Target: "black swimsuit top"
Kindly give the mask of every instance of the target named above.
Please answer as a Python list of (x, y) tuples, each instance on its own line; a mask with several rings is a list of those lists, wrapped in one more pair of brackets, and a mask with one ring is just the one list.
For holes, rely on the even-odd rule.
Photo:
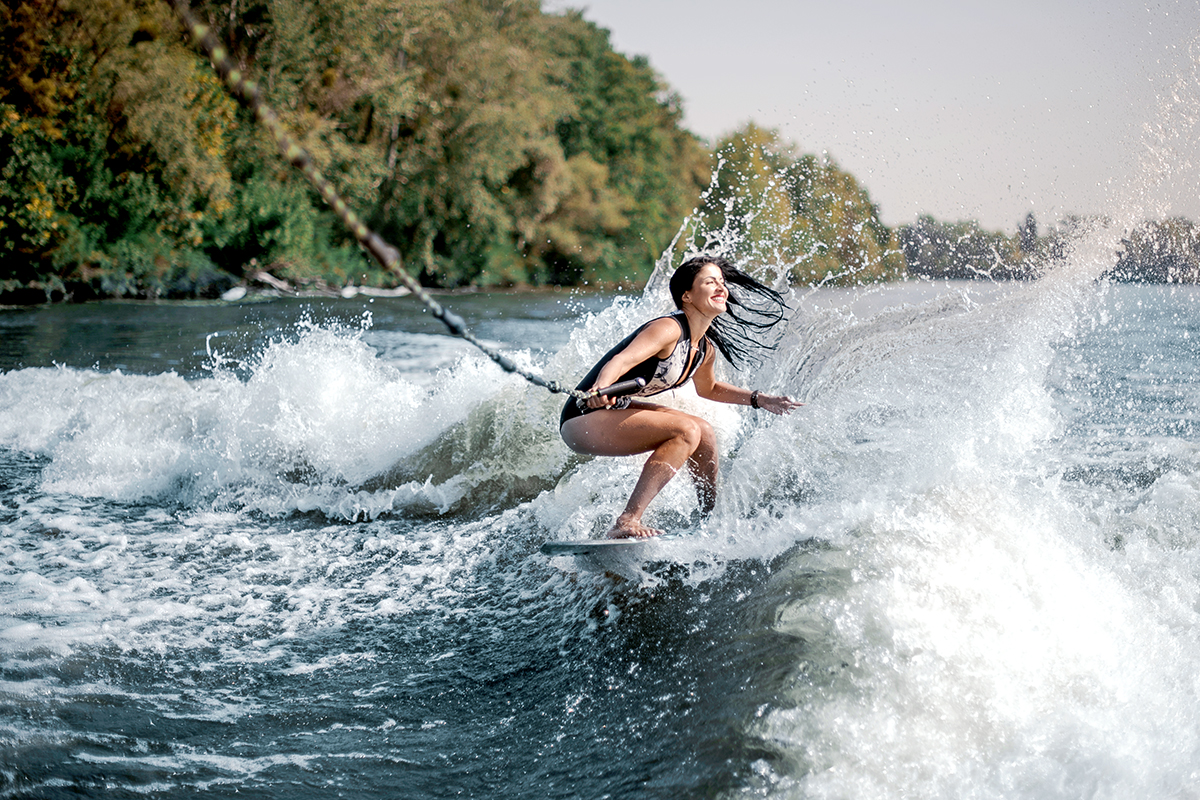
[[(647, 397), (677, 388), (689, 381), (707, 356), (709, 343), (707, 337), (701, 339), (694, 359), (689, 325), (685, 314), (681, 310), (666, 316), (680, 324), (681, 333), (673, 350), (666, 358), (651, 357), (636, 365), (619, 377), (619, 381), (641, 377), (647, 384), (629, 397)], [(628, 346), (645, 328), (660, 317), (645, 323), (606, 353), (575, 388), (582, 390), (590, 389), (595, 383), (600, 372), (609, 361)], [(579, 408), (574, 398), (569, 398), (560, 417), (560, 426), (569, 419), (588, 413)]]

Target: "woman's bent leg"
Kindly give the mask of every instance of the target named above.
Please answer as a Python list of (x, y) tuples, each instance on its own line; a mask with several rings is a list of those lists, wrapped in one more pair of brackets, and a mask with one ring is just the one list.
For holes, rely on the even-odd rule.
[(706, 423), (700, 443), (687, 463), (693, 479), (701, 512), (705, 517), (712, 512), (716, 501), (716, 488), (719, 465), (715, 434), (711, 426)]
[(713, 432), (710, 425), (700, 418), (671, 409), (602, 410), (569, 420), (561, 429), (564, 441), (576, 452), (592, 455), (623, 456), (651, 452), (626, 506), (609, 533), (610, 537), (649, 537), (662, 532), (642, 525), (641, 517), (652, 500), (686, 463), (696, 478), (702, 511), (708, 514), (715, 500), (715, 482), (718, 463)]

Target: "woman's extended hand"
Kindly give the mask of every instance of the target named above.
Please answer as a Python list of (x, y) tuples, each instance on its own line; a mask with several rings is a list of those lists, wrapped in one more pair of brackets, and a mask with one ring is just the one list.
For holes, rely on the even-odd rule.
[(757, 401), (759, 408), (764, 409), (778, 415), (785, 415), (790, 414), (793, 409), (805, 405), (796, 401), (787, 396), (777, 396), (760, 393), (757, 396)]

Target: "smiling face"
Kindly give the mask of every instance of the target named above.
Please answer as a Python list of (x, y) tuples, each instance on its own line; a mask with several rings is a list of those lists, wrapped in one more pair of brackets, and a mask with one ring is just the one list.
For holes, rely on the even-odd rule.
[(728, 293), (721, 268), (715, 264), (710, 263), (705, 265), (697, 272), (690, 289), (683, 294), (681, 299), (685, 307), (689, 305), (704, 315), (714, 318), (727, 310)]

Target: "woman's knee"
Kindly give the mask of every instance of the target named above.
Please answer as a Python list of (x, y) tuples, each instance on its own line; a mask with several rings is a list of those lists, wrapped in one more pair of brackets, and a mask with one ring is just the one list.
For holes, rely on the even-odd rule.
[(711, 425), (707, 421), (697, 417), (686, 415), (679, 420), (679, 436), (686, 442), (690, 452), (694, 453), (699, 449), (712, 446), (715, 441), (715, 434)]

